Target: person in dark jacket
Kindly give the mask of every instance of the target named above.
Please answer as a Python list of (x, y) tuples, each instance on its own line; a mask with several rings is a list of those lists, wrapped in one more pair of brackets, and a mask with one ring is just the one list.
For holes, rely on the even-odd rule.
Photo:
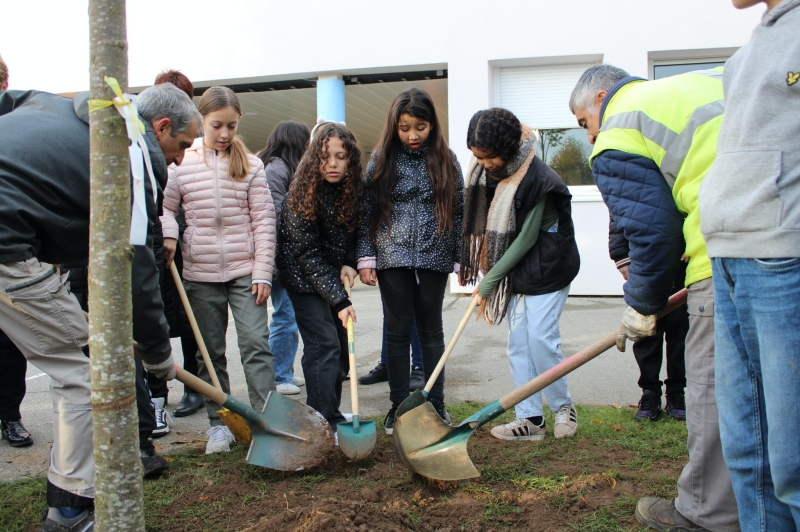
[(334, 429), (347, 418), (339, 410), (343, 382), (349, 367), (346, 327), (349, 319), (356, 321), (356, 314), (344, 286), (352, 287), (357, 273), (355, 269), (355, 231), (361, 218), (362, 201), (361, 154), (354, 136), (342, 123), (324, 122), (315, 128), (310, 146), (303, 157), (287, 194), (281, 214), (278, 242), (278, 259), (281, 281), (291, 300), (304, 347), (302, 365), (307, 387), (307, 404), (322, 414)]
[(0, 364), (2, 364), (2, 371), (0, 371), (0, 438), (7, 441), (11, 447), (25, 447), (33, 444), (33, 438), (31, 434), (22, 423), (20, 408), (26, 392), (26, 380), (27, 362), (23, 354), (1, 329), (0, 332)]
[[(398, 94), (390, 108), (382, 135), (370, 159), (366, 172), (365, 215), (358, 234), (358, 269), (362, 283), (374, 286), (377, 280), (381, 292), (386, 320), (387, 367), (392, 405), (385, 419), (386, 434), (392, 434), (396, 409), (410, 394), (409, 349), (415, 320), (420, 341), (425, 382), (429, 378), (445, 349), (442, 321), (442, 305), (448, 278), (459, 258), (463, 207), (463, 179), (457, 159), (445, 142), (432, 100), (426, 91), (413, 88)], [(428, 397), (442, 419), (449, 423), (450, 419), (444, 404), (445, 371), (442, 370)]]
[[(559, 319), (567, 299), (571, 283), (579, 271), (580, 261), (571, 214), (571, 194), (559, 176), (535, 155), (536, 134), (507, 109), (495, 108), (477, 112), (470, 120), (466, 144), (475, 157), (469, 171), (465, 207), (460, 276), (461, 284), (475, 284), (479, 272), (486, 274), (472, 295), (480, 302), (479, 313), (489, 324), (498, 323), (508, 314), (510, 328), (507, 352), (514, 385), (519, 387), (562, 361)], [(541, 441), (546, 436), (541, 391), (516, 405), (516, 420), (493, 428), (491, 434), (501, 440)], [(544, 389), (550, 409), (555, 413), (554, 434), (557, 439), (573, 436), (577, 430), (577, 413), (567, 387), (567, 379), (563, 377)]]
[[(83, 259), (89, 255), (89, 161), (88, 94), (73, 100), (38, 91), (0, 91), (0, 297), (0, 327), (32, 363), (51, 377), (54, 411), (52, 460), (48, 474), (46, 527), (64, 530), (86, 530), (93, 522), (94, 472), (88, 350), (88, 323), (77, 301), (67, 290), (65, 274), (61, 277), (52, 265)], [(175, 374), (152, 249), (152, 224), (157, 222), (158, 210), (149, 179), (145, 179), (147, 210), (149, 226), (147, 244), (134, 247), (132, 273), (133, 336), (149, 370), (166, 379), (174, 378)], [(196, 135), (200, 120), (192, 101), (176, 88), (166, 85), (149, 88), (138, 96), (138, 109), (146, 130), (146, 142), (159, 189), (165, 185), (167, 163), (181, 163), (183, 152)]]

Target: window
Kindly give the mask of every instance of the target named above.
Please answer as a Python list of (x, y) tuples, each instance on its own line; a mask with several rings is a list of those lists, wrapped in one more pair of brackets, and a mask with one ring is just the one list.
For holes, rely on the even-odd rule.
[(725, 61), (709, 61), (685, 63), (661, 64), (654, 64), (653, 69), (653, 79), (655, 80), (664, 78), (697, 70), (703, 70), (712, 69), (724, 65)]
[(567, 128), (565, 129), (547, 129), (539, 130), (540, 139), (536, 144), (536, 152), (553, 170), (557, 172), (567, 186), (595, 185), (589, 163), (589, 159), (592, 149), (585, 131), (580, 128)]

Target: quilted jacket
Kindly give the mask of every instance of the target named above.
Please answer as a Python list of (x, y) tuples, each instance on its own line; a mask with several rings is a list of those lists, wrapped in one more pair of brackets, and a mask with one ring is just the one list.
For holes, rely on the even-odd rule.
[(181, 166), (170, 166), (168, 181), (164, 196), (164, 213), (161, 218), (164, 238), (178, 238), (179, 230), (175, 217), (180, 206), (184, 209), (187, 227), (182, 240), (183, 264), (183, 278), (188, 281), (205, 282), (224, 282), (251, 275), (253, 280), (271, 281), (275, 255), (276, 239), (274, 206), (266, 181), (263, 164), (256, 156), (249, 154), (250, 172), (244, 180), (235, 181), (229, 177), (227, 157), (218, 154), (216, 150), (203, 148), (203, 138), (197, 138), (191, 148), (186, 150)]

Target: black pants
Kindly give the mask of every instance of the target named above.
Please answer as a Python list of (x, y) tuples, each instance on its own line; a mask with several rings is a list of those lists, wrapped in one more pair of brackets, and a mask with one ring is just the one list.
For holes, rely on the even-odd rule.
[(144, 370), (140, 359), (135, 358), (136, 380), (136, 392), (137, 410), (139, 422), (139, 430), (140, 446), (150, 448), (149, 440), (156, 425), (155, 414), (154, 408), (150, 398), (150, 392)]
[[(410, 357), (409, 353), (413, 327), (415, 320), (421, 346), (424, 374), (427, 382), (442, 355), (445, 347), (443, 333), (442, 310), (444, 293), (449, 274), (427, 270), (399, 269), (378, 270), (378, 282), (384, 304), (387, 327), (386, 338), (386, 360), (390, 389), (390, 400), (394, 403), (401, 402), (409, 396), (409, 376)], [(445, 372), (441, 371), (429, 395), (430, 399), (444, 401), (444, 389)]]
[(347, 331), (332, 308), (323, 298), (316, 294), (305, 294), (286, 290), (294, 308), (298, 328), (303, 341), (303, 352), (301, 363), (306, 381), (307, 404), (323, 415), (335, 431), (337, 424), (346, 421), (339, 409), (342, 392), (342, 383), (349, 369)]
[(649, 390), (661, 395), (662, 382), (659, 378), (662, 364), (664, 339), (666, 339), (666, 351), (667, 379), (663, 382), (666, 386), (666, 393), (683, 392), (686, 385), (685, 370), (685, 340), (689, 325), (687, 306), (683, 305), (657, 321), (655, 336), (635, 342), (633, 346), (633, 352), (640, 370), (639, 387), (643, 390)]
[(27, 361), (25, 357), (17, 347), (4, 332), (0, 330), (0, 420), (9, 421), (17, 421), (21, 420), (20, 406), (26, 392), (26, 380)]

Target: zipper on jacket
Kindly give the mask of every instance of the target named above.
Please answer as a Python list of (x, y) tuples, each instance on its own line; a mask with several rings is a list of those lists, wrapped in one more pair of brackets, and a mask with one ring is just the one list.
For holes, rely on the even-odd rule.
[(226, 282), (225, 255), (224, 249), (223, 232), (220, 204), (220, 195), (218, 173), (218, 160), (217, 151), (215, 148), (214, 153), (214, 179), (215, 191), (216, 213), (218, 232), (218, 240), (220, 252), (220, 268), (222, 276), (222, 282)]

